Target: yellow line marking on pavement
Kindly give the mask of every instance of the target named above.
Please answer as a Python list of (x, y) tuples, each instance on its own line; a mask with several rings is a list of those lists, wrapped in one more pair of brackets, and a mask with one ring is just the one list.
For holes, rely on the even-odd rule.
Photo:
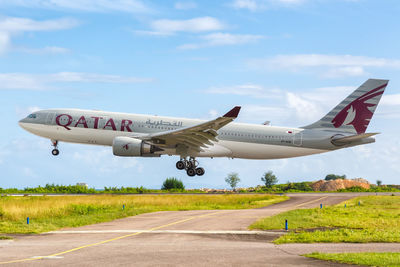
[(125, 238), (138, 235), (140, 234), (149, 232), (170, 226), (178, 224), (189, 221), (194, 219), (206, 217), (214, 215), (222, 212), (224, 211), (218, 211), (216, 212), (198, 216), (194, 216), (167, 224), (155, 227), (148, 230), (143, 230), (143, 231), (125, 235), (110, 239), (90, 244), (85, 245), (68, 250), (53, 254), (50, 255), (37, 257), (33, 258), (29, 258), (17, 260), (13, 260), (4, 262), (0, 262), (0, 264), (5, 264), (23, 262), (36, 260), (48, 258), (55, 258), (55, 257), (79, 250), (90, 247), (107, 243)]
[(319, 198), (315, 200), (310, 201), (294, 206), (297, 207), (298, 207), (313, 203), (323, 199), (328, 198), (328, 196), (324, 196), (324, 197)]

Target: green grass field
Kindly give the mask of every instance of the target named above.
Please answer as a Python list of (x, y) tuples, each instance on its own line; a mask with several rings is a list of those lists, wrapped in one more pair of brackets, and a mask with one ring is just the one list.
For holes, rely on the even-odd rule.
[(323, 260), (327, 260), (340, 263), (354, 264), (366, 266), (382, 266), (389, 267), (400, 266), (400, 253), (374, 253), (367, 252), (363, 253), (315, 253), (304, 255), (304, 256)]
[[(361, 243), (370, 242), (400, 242), (400, 196), (366, 196), (352, 199), (337, 205), (323, 208), (293, 210), (272, 217), (264, 218), (251, 225), (249, 229), (261, 229), (265, 230), (274, 229), (283, 229), (285, 220), (287, 218), (290, 232), (276, 240), (275, 243), (301, 243), (324, 242), (357, 242)], [(347, 207), (343, 207), (345, 203)]]
[[(222, 209), (234, 209), (257, 208), (284, 201), (289, 198), (280, 196), (261, 194), (249, 195), (229, 194), (224, 195), (114, 195), (69, 196), (44, 197), (0, 197), (0, 233), (38, 233), (50, 231), (66, 227), (75, 227), (108, 221), (115, 219), (149, 212), (175, 210), (199, 210)], [(26, 224), (26, 217), (30, 217), (30, 225)], [(125, 209), (121, 208), (125, 205)]]

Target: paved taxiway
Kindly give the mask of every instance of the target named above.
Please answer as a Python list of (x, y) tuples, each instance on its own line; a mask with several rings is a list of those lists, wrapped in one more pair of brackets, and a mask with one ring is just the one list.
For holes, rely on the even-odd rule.
[[(104, 265), (129, 265), (152, 266), (156, 265), (171, 266), (203, 266), (207, 265), (238, 266), (283, 266), (342, 266), (338, 264), (324, 262), (299, 256), (305, 253), (316, 251), (343, 251), (343, 245), (328, 244), (304, 245), (306, 244), (276, 245), (270, 243), (280, 232), (250, 232), (246, 229), (251, 223), (260, 218), (292, 209), (316, 207), (321, 203), (325, 205), (335, 204), (358, 195), (347, 193), (345, 194), (291, 194), (291, 200), (259, 209), (242, 210), (182, 211), (173, 211), (149, 213), (108, 222), (76, 228), (70, 228), (40, 235), (20, 236), (13, 241), (0, 241), (0, 263), (7, 263), (20, 266), (43, 265), (83, 265), (87, 266)], [(399, 251), (400, 246), (395, 245), (395, 251)]]

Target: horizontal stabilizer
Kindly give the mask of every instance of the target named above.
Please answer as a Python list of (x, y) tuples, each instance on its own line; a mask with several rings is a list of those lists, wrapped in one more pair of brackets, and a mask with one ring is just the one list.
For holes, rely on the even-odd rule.
[(350, 143), (356, 141), (373, 136), (378, 134), (380, 133), (365, 133), (361, 134), (342, 137), (334, 138), (333, 137), (332, 142), (337, 143)]

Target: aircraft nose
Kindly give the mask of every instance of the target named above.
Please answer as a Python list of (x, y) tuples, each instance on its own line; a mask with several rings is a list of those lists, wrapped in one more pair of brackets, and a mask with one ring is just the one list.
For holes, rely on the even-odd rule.
[(26, 125), (27, 123), (26, 118), (22, 119), (18, 122), (18, 123), (21, 128), (26, 129)]

